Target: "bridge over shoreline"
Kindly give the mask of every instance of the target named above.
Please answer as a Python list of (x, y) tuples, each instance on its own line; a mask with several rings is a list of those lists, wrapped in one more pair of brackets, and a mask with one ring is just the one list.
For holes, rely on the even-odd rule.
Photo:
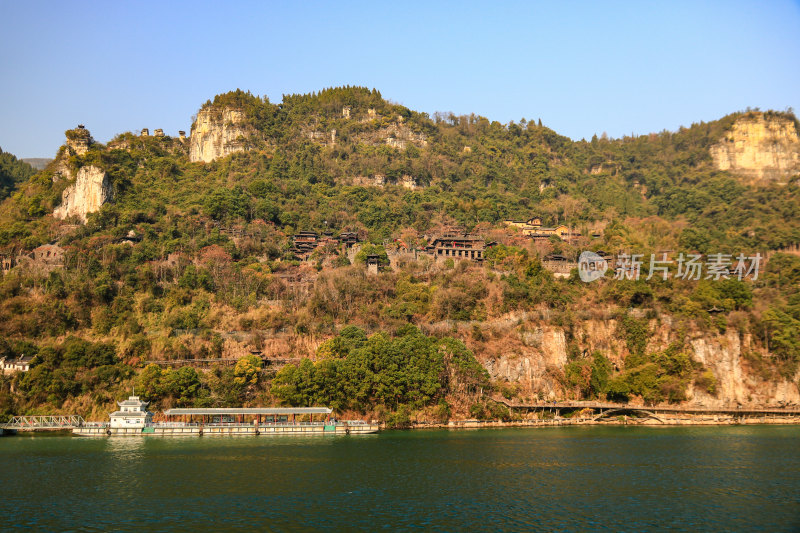
[(492, 398), (496, 401), (505, 405), (510, 409), (533, 411), (551, 411), (558, 415), (563, 411), (571, 412), (589, 409), (598, 412), (592, 418), (596, 420), (612, 415), (634, 414), (647, 416), (663, 422), (665, 418), (673, 418), (680, 415), (695, 416), (724, 416), (736, 418), (749, 417), (800, 417), (800, 408), (794, 407), (729, 407), (717, 408), (669, 405), (665, 406), (658, 405), (652, 406), (614, 403), (608, 402), (547, 402), (527, 404), (519, 403), (514, 403), (504, 398)]

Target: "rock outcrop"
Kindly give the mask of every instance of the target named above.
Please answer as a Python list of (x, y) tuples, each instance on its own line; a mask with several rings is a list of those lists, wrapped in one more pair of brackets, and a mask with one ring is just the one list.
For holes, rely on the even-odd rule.
[(515, 350), (500, 354), (493, 359), (489, 359), (483, 363), (492, 378), (496, 380), (503, 380), (521, 385), (527, 388), (546, 399), (552, 400), (564, 396), (560, 391), (560, 385), (552, 378), (552, 373), (563, 368), (568, 363), (565, 332), (560, 328), (543, 325), (519, 333), (519, 340), (522, 345)]
[(56, 183), (62, 180), (70, 180), (75, 177), (70, 167), (70, 158), (73, 156), (81, 156), (86, 154), (91, 146), (95, 143), (88, 129), (83, 125), (78, 125), (76, 128), (65, 131), (66, 142), (60, 149), (55, 159), (55, 163), (53, 167), (53, 172), (52, 181)]
[[(716, 408), (728, 408), (738, 406), (795, 405), (800, 403), (800, 371), (789, 379), (777, 377), (766, 379), (753, 370), (745, 355), (758, 352), (750, 334), (740, 334), (732, 328), (723, 334), (697, 330), (689, 331), (687, 335), (677, 333), (675, 326), (665, 316), (660, 321), (651, 320), (648, 325), (650, 332), (646, 353), (658, 352), (684, 339), (687, 354), (712, 373), (716, 381), (716, 391), (712, 394), (691, 382), (686, 391), (688, 405)], [(482, 362), (492, 379), (512, 383), (523, 395), (549, 400), (563, 398), (570, 391), (564, 390), (561, 376), (568, 361), (566, 334), (563, 328), (521, 316), (514, 321), (524, 326), (515, 335), (507, 336), (495, 355)], [(583, 354), (589, 354), (598, 351), (606, 355), (617, 372), (624, 369), (628, 352), (625, 339), (619, 333), (616, 319), (587, 319), (576, 325), (572, 335), (582, 340), (581, 347)], [(498, 319), (490, 326), (506, 332), (509, 326)]]
[[(418, 148), (424, 148), (428, 146), (428, 141), (425, 134), (414, 130), (399, 117), (397, 121), (384, 125), (374, 120), (376, 115), (370, 114), (368, 119), (357, 121), (363, 124), (371, 124), (365, 127), (355, 129), (346, 134), (346, 142), (374, 146), (387, 146), (404, 151), (408, 146), (414, 146)], [(320, 144), (331, 147), (336, 145), (338, 136), (336, 128), (325, 131), (308, 127), (303, 132), (303, 136)], [(343, 118), (348, 120), (351, 115), (344, 114)], [(315, 124), (313, 128), (319, 126)]]
[(795, 174), (800, 172), (800, 142), (795, 122), (791, 118), (775, 115), (766, 115), (762, 113), (750, 113), (737, 119), (732, 128), (721, 141), (709, 149), (717, 169), (731, 172), (752, 182), (765, 181), (773, 181), (784, 183)]
[(356, 176), (351, 179), (352, 185), (359, 186), (369, 186), (383, 188), (386, 184), (386, 180), (385, 175), (381, 174), (376, 174), (372, 177), (364, 176)]
[(242, 110), (227, 107), (221, 108), (210, 106), (199, 111), (191, 129), (190, 146), (190, 161), (195, 162), (201, 161), (209, 162), (232, 153), (246, 150), (246, 139), (253, 134), (253, 130), (246, 122), (246, 116)]
[(401, 186), (407, 189), (411, 190), (415, 190), (421, 187), (415, 178), (409, 175), (402, 175), (400, 182)]
[(384, 139), (385, 145), (395, 148), (404, 149), (410, 144), (422, 148), (427, 147), (428, 143), (425, 134), (416, 132), (406, 125), (399, 117), (398, 122), (380, 130), (381, 135)]
[(66, 135), (67, 139), (66, 144), (69, 155), (83, 155), (88, 152), (89, 148), (94, 142), (89, 131), (82, 125), (78, 125), (77, 129), (67, 130)]
[(106, 172), (95, 166), (85, 166), (78, 171), (75, 184), (68, 187), (62, 192), (62, 203), (54, 211), (53, 216), (62, 220), (73, 215), (77, 217), (85, 224), (87, 220), (87, 214), (98, 211), (102, 206), (113, 199), (113, 188)]
[(417, 181), (417, 179), (410, 175), (404, 174), (396, 181), (388, 181), (385, 175), (381, 174), (376, 174), (372, 177), (364, 176), (356, 176), (350, 179), (350, 184), (357, 186), (366, 186), (382, 188), (389, 184), (396, 184), (410, 190), (417, 190), (425, 187)]

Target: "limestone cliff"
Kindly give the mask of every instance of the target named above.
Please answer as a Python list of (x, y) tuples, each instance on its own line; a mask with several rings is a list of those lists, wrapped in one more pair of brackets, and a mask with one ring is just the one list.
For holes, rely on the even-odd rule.
[(85, 166), (78, 171), (75, 183), (64, 190), (62, 194), (62, 203), (53, 212), (54, 217), (62, 219), (72, 216), (78, 217), (85, 224), (87, 220), (87, 214), (98, 211), (103, 205), (113, 199), (113, 188), (106, 172), (95, 166)]
[[(671, 321), (665, 317), (661, 321), (651, 320), (649, 326), (651, 333), (647, 347), (648, 353), (663, 350), (676, 341), (684, 340), (693, 360), (701, 364), (713, 374), (717, 384), (714, 395), (691, 383), (687, 391), (688, 405), (720, 408), (734, 406), (763, 406), (787, 404), (800, 404), (800, 372), (790, 380), (776, 376), (766, 379), (753, 369), (745, 354), (758, 352), (749, 334), (742, 335), (731, 329), (724, 334), (697, 331), (689, 331), (687, 337), (680, 337)], [(516, 335), (508, 336), (499, 350), (491, 357), (482, 361), (493, 379), (509, 382), (517, 386), (522, 396), (553, 400), (569, 396), (558, 378), (568, 361), (566, 333), (563, 328), (551, 325), (522, 314), (506, 321), (518, 325)], [(587, 354), (598, 350), (607, 356), (616, 370), (623, 370), (628, 353), (625, 341), (620, 336), (616, 319), (580, 321), (573, 334), (582, 340), (581, 349)], [(492, 327), (502, 331), (509, 326), (499, 319)]]
[(773, 181), (784, 183), (795, 174), (800, 172), (800, 140), (794, 120), (788, 117), (758, 113), (749, 113), (737, 119), (727, 135), (709, 149), (717, 169), (731, 172), (752, 182), (763, 181)]
[(376, 174), (372, 177), (362, 176), (356, 176), (350, 179), (350, 184), (358, 186), (369, 186), (382, 188), (388, 184), (386, 183), (394, 183), (410, 190), (415, 190), (423, 188), (423, 184), (419, 183), (417, 179), (410, 175), (404, 174), (396, 182), (392, 181), (387, 181), (385, 174)]
[(246, 139), (254, 133), (253, 129), (247, 124), (244, 112), (238, 109), (227, 107), (222, 108), (210, 106), (199, 111), (191, 128), (190, 147), (190, 161), (195, 162), (201, 161), (209, 162), (232, 153), (246, 150)]
[[(409, 146), (424, 148), (428, 146), (428, 139), (424, 133), (416, 130), (404, 121), (403, 116), (398, 116), (393, 122), (387, 117), (379, 117), (372, 113), (368, 114), (369, 119), (351, 119), (350, 110), (338, 121), (339, 127), (348, 132), (346, 136), (346, 142), (371, 146), (387, 146), (401, 150), (405, 150)], [(318, 123), (303, 128), (303, 136), (320, 144), (331, 147), (337, 144), (338, 133), (336, 129), (322, 131), (318, 129)], [(352, 127), (357, 123), (359, 127)]]

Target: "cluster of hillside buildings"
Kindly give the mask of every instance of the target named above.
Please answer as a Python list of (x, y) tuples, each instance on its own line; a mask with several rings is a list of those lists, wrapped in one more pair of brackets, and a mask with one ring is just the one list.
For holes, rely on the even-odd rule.
[[(457, 229), (452, 229), (430, 237), (428, 245), (423, 249), (418, 251), (437, 259), (462, 259), (480, 262), (484, 260), (486, 249), (497, 243), (487, 242), (482, 237)], [(292, 251), (299, 260), (306, 260), (316, 248), (332, 245), (336, 248), (348, 249), (362, 241), (355, 232), (345, 232), (336, 237), (330, 232), (321, 234), (311, 231), (302, 231), (292, 236)], [(534, 240), (545, 240), (555, 237), (565, 241), (569, 241), (582, 235), (572, 230), (567, 225), (560, 225), (553, 227), (546, 227), (542, 225), (541, 217), (536, 216), (523, 222), (511, 220), (503, 221), (507, 226), (521, 229), (522, 233)]]
[(581, 236), (580, 232), (574, 232), (567, 226), (562, 224), (554, 227), (543, 227), (541, 217), (536, 216), (524, 221), (505, 220), (504, 224), (509, 227), (517, 228), (521, 230), (522, 234), (528, 236), (534, 240), (546, 240), (554, 236), (562, 240), (568, 241), (572, 238)]
[[(65, 259), (66, 253), (65, 249), (60, 246), (55, 241), (40, 246), (28, 252), (23, 251), (18, 253), (0, 253), (0, 271), (6, 273), (13, 268), (18, 266), (24, 269), (46, 274), (53, 270), (59, 269), (65, 267)], [(131, 230), (125, 235), (113, 241), (118, 244), (123, 244), (134, 245), (142, 240), (142, 236)], [(73, 229), (76, 226), (70, 225)]]
[[(427, 238), (428, 243), (423, 249), (398, 249), (397, 254), (413, 255), (414, 259), (421, 255), (426, 255), (436, 260), (466, 260), (479, 263), (484, 261), (486, 252), (496, 242), (487, 242), (483, 237), (466, 232), (462, 229), (453, 228)], [(353, 247), (364, 241), (357, 232), (343, 232), (336, 236), (331, 232), (302, 231), (292, 236), (291, 251), (298, 260), (304, 261), (309, 259), (315, 250), (319, 249), (335, 253), (351, 254)], [(25, 252), (14, 255), (10, 254), (0, 256), (0, 269), (4, 274), (16, 266), (45, 273), (64, 266), (65, 250), (53, 242), (38, 247), (29, 252)], [(565, 225), (550, 227), (543, 226), (539, 216), (523, 221), (505, 220), (506, 226), (520, 229), (523, 234), (534, 240), (549, 240), (552, 236), (567, 242), (581, 235)], [(559, 255), (552, 255), (545, 258), (544, 266), (557, 273), (568, 273), (573, 266), (572, 262)], [(132, 231), (116, 242), (133, 245), (142, 239)], [(376, 259), (370, 256), (367, 267), (373, 270), (377, 269)]]
[(445, 259), (450, 259), (469, 260), (477, 262), (482, 262), (485, 258), (485, 253), (487, 249), (495, 245), (495, 242), (487, 242), (482, 238), (473, 234), (457, 232), (447, 232), (433, 238), (425, 248), (424, 252), (437, 260)]
[(333, 232), (325, 232), (321, 235), (312, 231), (302, 231), (292, 236), (292, 251), (297, 258), (301, 260), (306, 260), (317, 248), (322, 247), (332, 246), (337, 249), (348, 250), (361, 241), (361, 240), (356, 232), (344, 232), (335, 238)]

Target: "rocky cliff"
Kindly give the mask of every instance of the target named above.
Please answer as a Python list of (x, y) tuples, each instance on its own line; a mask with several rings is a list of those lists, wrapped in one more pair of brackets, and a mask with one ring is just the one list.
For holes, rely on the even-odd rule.
[(69, 130), (65, 132), (67, 140), (66, 139), (66, 144), (68, 155), (83, 155), (87, 153), (90, 147), (94, 142), (89, 131), (82, 125), (78, 125), (76, 129)]
[(70, 164), (70, 158), (77, 156), (82, 156), (86, 154), (92, 146), (97, 146), (89, 131), (82, 124), (77, 127), (65, 132), (66, 138), (66, 142), (59, 150), (52, 164), (53, 173), (52, 177), (53, 183), (63, 180), (71, 180), (75, 177)]
[(190, 162), (209, 162), (232, 153), (246, 150), (246, 140), (253, 132), (252, 128), (247, 125), (245, 114), (240, 110), (228, 107), (221, 108), (210, 106), (199, 111), (196, 119), (191, 128), (190, 149)]
[[(746, 356), (758, 352), (749, 334), (742, 335), (730, 328), (724, 335), (691, 330), (682, 338), (669, 319), (650, 320), (649, 327), (651, 334), (647, 346), (648, 353), (663, 350), (676, 341), (684, 341), (691, 358), (712, 373), (716, 381), (716, 391), (712, 394), (691, 382), (686, 395), (689, 405), (709, 407), (760, 406), (787, 404), (800, 404), (800, 372), (790, 380), (773, 375), (767, 379), (761, 375)], [(553, 400), (570, 396), (559, 378), (568, 362), (568, 352), (565, 329), (520, 315), (513, 323), (520, 324), (515, 335), (509, 336), (495, 356), (483, 361), (492, 378), (515, 385), (523, 397)], [(606, 354), (617, 371), (623, 369), (628, 355), (625, 341), (621, 337), (617, 320), (592, 319), (579, 322), (573, 334), (582, 340), (581, 347), (585, 354), (596, 350)], [(505, 325), (498, 323), (492, 327), (503, 329)]]
[[(414, 146), (418, 148), (424, 148), (428, 146), (428, 141), (425, 134), (414, 130), (401, 121), (397, 121), (384, 126), (380, 126), (375, 124), (364, 126), (357, 130), (350, 132), (347, 139), (351, 143), (373, 146), (387, 146), (401, 150), (405, 150), (409, 146)], [(335, 146), (337, 141), (337, 130), (333, 129), (328, 132), (306, 129), (303, 136), (324, 146)]]
[(800, 142), (795, 121), (778, 115), (767, 115), (763, 113), (749, 113), (736, 120), (731, 130), (716, 144), (710, 150), (716, 168), (745, 178), (751, 182), (764, 181), (773, 181), (784, 183), (795, 174), (800, 172)]
[(85, 224), (87, 220), (87, 214), (98, 211), (103, 205), (113, 199), (113, 188), (106, 172), (95, 166), (85, 166), (78, 171), (75, 183), (64, 190), (62, 194), (62, 203), (54, 211), (53, 216), (62, 220), (73, 215), (77, 217)]

